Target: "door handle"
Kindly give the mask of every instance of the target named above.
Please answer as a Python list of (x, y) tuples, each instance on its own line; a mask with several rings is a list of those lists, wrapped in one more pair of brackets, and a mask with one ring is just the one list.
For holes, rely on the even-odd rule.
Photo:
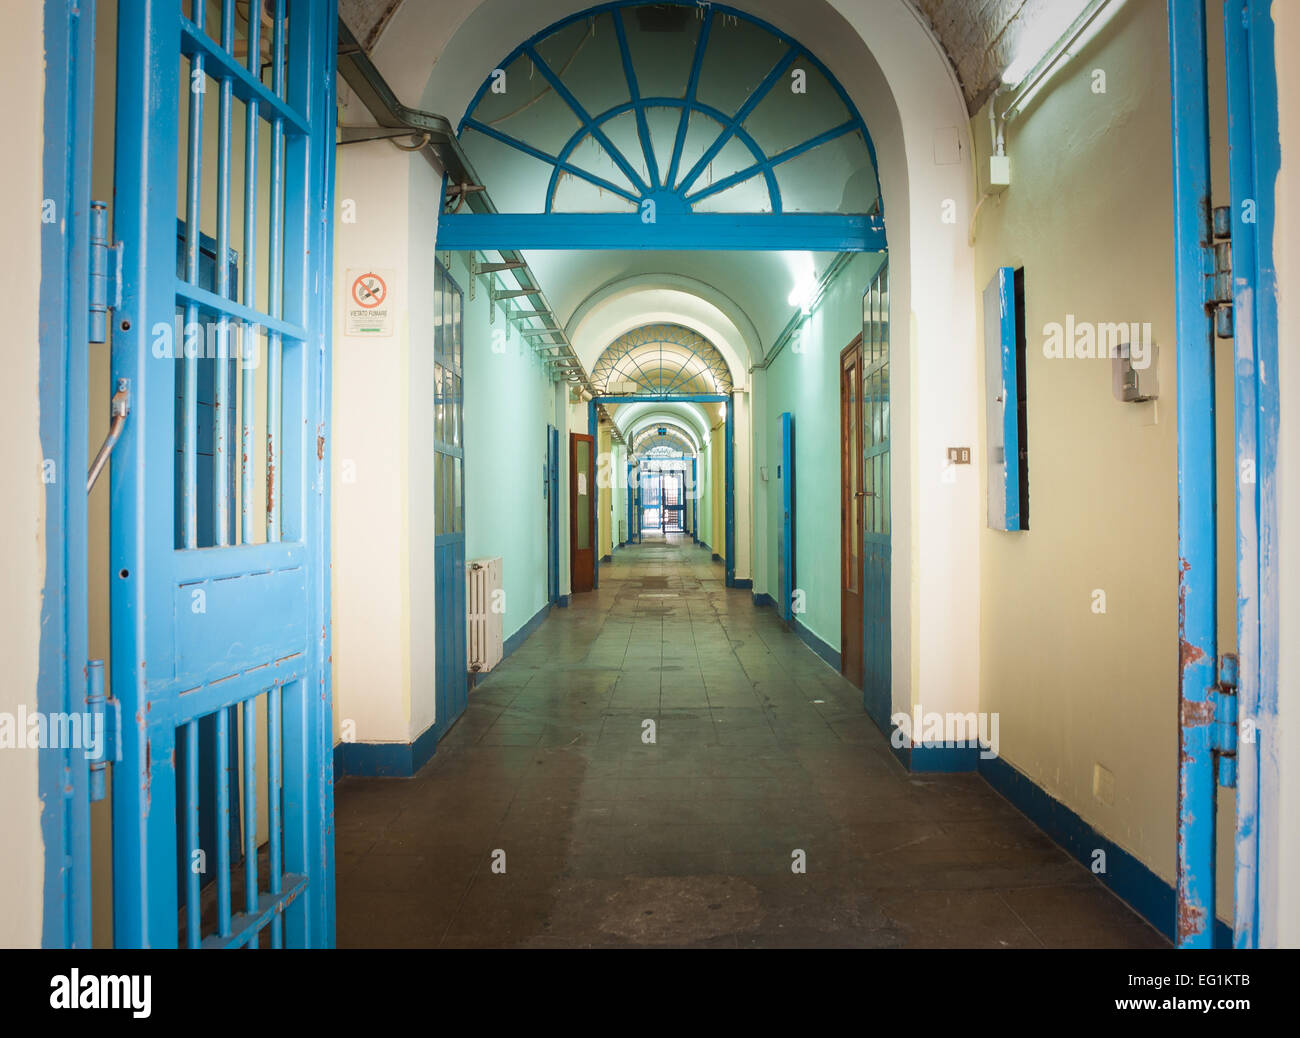
[(109, 432), (91, 464), (87, 477), (86, 490), (88, 495), (102, 471), (119, 439), (126, 420), (130, 412), (129, 379), (119, 379), (117, 392), (113, 396), (110, 407), (111, 420)]

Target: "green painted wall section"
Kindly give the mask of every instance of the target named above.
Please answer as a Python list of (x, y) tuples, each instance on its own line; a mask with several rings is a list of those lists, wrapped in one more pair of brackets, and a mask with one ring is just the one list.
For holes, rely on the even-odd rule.
[(841, 485), (839, 373), (839, 354), (862, 332), (862, 295), (884, 258), (876, 254), (859, 254), (840, 272), (811, 314), (804, 320), (800, 339), (787, 345), (768, 368), (763, 384), (766, 391), (764, 428), (754, 434), (766, 438), (767, 482), (759, 481), (755, 505), (767, 510), (769, 595), (778, 596), (777, 546), (782, 517), (781, 485), (776, 471), (781, 459), (781, 413), (788, 411), (794, 415), (795, 470), (795, 588), (804, 592), (806, 611), (798, 620), (831, 648), (840, 650), (840, 501)]
[(503, 633), (508, 639), (546, 604), (547, 551), (544, 482), (547, 424), (555, 424), (554, 386), (540, 361), (515, 332), (508, 333), (503, 352), (494, 352), (494, 334), (509, 327), (498, 312), (496, 323), (490, 325), (485, 287), (481, 282), (474, 301), (469, 300), (467, 271), (461, 254), (453, 254), (453, 276), (465, 290), (465, 399), (464, 410), (467, 559), (502, 555), (506, 608)]

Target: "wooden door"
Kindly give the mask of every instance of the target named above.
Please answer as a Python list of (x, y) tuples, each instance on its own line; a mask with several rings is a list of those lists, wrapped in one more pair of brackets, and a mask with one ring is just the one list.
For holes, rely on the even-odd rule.
[(840, 398), (841, 408), (841, 465), (842, 469), (841, 500), (841, 670), (847, 679), (860, 688), (863, 677), (863, 648), (864, 634), (862, 585), (863, 581), (863, 508), (864, 504), (862, 430), (863, 410), (861, 404), (862, 374), (862, 338), (860, 334), (841, 354)]
[(573, 593), (593, 591), (595, 574), (595, 526), (593, 518), (594, 468), (595, 444), (592, 435), (570, 433), (570, 512), (571, 588)]

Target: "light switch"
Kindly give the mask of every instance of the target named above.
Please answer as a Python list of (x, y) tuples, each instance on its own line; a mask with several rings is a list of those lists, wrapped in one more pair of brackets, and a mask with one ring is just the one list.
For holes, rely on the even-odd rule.
[(963, 465), (971, 463), (970, 452), (970, 447), (949, 447), (947, 450), (947, 456), (949, 463), (955, 465), (959, 464)]

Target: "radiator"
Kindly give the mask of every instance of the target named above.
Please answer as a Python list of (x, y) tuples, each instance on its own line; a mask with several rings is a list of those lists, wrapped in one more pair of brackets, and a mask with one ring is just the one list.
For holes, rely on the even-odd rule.
[(467, 632), (468, 668), (470, 672), (487, 672), (501, 661), (503, 653), (503, 627), (505, 604), (502, 580), (502, 557), (475, 559), (466, 563), (467, 587)]

